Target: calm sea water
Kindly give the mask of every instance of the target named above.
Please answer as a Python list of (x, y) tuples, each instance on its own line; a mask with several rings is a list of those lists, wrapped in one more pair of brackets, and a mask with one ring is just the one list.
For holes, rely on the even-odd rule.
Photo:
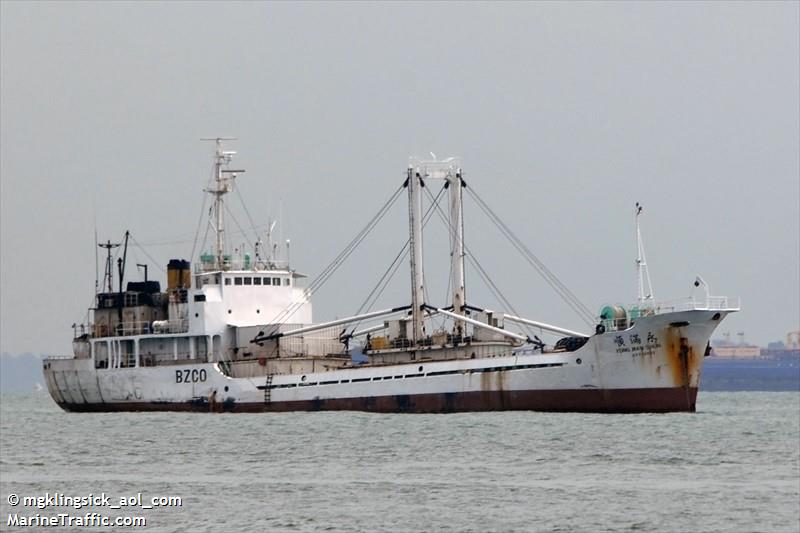
[[(54, 516), (63, 511), (78, 516), (92, 511), (109, 516), (145, 516), (147, 527), (114, 530), (158, 532), (313, 531), (736, 531), (800, 531), (800, 393), (701, 393), (696, 414), (626, 415), (551, 414), (527, 412), (433, 415), (392, 415), (353, 413), (203, 414), (172, 413), (74, 414), (62, 412), (45, 394), (0, 397), (0, 530), (16, 530), (6, 526), (9, 514)], [(106, 492), (112, 504), (141, 492), (145, 505), (154, 497), (182, 497), (181, 507), (115, 510), (104, 507), (38, 509), (7, 503), (10, 493), (23, 497), (58, 493), (79, 496)]]

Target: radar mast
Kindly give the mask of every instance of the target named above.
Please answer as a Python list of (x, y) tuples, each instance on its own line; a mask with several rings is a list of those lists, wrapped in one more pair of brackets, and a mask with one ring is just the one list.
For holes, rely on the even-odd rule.
[(202, 141), (214, 141), (216, 145), (214, 164), (214, 188), (203, 189), (214, 197), (212, 210), (214, 217), (211, 223), (216, 235), (215, 243), (214, 266), (216, 270), (226, 270), (225, 251), (224, 206), (223, 196), (233, 190), (234, 181), (238, 173), (244, 173), (246, 170), (239, 169), (235, 170), (227, 168), (236, 152), (223, 150), (223, 141), (235, 141), (235, 137), (217, 137), (213, 138), (203, 138)]

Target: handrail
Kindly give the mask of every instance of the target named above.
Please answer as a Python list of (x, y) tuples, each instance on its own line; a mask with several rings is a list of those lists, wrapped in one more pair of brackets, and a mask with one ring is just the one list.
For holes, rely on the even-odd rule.
[[(740, 310), (740, 300), (738, 297), (714, 296), (705, 297), (699, 299), (691, 296), (683, 298), (656, 303), (652, 308), (656, 314), (661, 314), (669, 312), (699, 310), (737, 311)], [(647, 307), (639, 307), (647, 309)]]
[(285, 260), (272, 260), (268, 261), (249, 259), (237, 259), (227, 260), (222, 263), (221, 268), (214, 262), (202, 261), (198, 261), (194, 266), (194, 273), (199, 274), (210, 272), (227, 271), (281, 271), (288, 270), (289, 266), (289, 261)]
[(178, 319), (180, 320), (158, 321), (135, 321), (118, 323), (112, 326), (105, 324), (90, 324), (89, 327), (93, 338), (158, 334), (166, 334), (183, 333), (188, 332), (189, 327), (189, 323), (188, 319)]
[(677, 312), (698, 310), (703, 311), (721, 311), (734, 312), (740, 310), (740, 297), (712, 296), (697, 298), (690, 296), (677, 299), (659, 302), (648, 302), (632, 304), (624, 307), (626, 312), (621, 316), (609, 317), (597, 317), (600, 324), (608, 330), (618, 330), (627, 328), (630, 322), (642, 317)]

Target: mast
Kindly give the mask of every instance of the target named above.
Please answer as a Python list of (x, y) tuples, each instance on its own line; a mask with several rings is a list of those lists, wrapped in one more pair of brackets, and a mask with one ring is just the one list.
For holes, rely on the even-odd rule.
[[(463, 216), (462, 211), (463, 204), (462, 199), (462, 189), (463, 185), (460, 167), (455, 174), (449, 173), (447, 179), (450, 191), (450, 224), (451, 246), (451, 266), (453, 290), (452, 301), (453, 313), (463, 316), (465, 303), (464, 244), (463, 240), (464, 236)], [(458, 335), (466, 335), (466, 321), (456, 319), (454, 325), (453, 334)]]
[(423, 250), (422, 241), (422, 189), (424, 185), (419, 168), (415, 170), (411, 165), (408, 169), (407, 185), (409, 196), (409, 216), (411, 279), (412, 293), (412, 341), (415, 345), (425, 337), (423, 310), (424, 298)]
[(223, 195), (228, 191), (224, 185), (222, 175), (222, 167), (224, 160), (224, 156), (221, 150), (221, 143), (217, 139), (217, 146), (215, 164), (215, 181), (216, 187), (215, 192), (214, 211), (216, 223), (216, 234), (215, 261), (217, 269), (222, 269), (224, 250), (224, 210)]
[(636, 203), (636, 212), (635, 216), (636, 224), (637, 252), (637, 266), (638, 288), (637, 292), (639, 305), (643, 305), (646, 301), (654, 299), (653, 291), (647, 266), (640, 226), (640, 218), (643, 208), (637, 201)]
[(106, 243), (98, 244), (98, 247), (106, 249), (107, 253), (103, 284), (105, 290), (109, 293), (113, 293), (113, 266), (111, 254), (111, 250), (120, 246), (122, 243), (111, 243), (109, 239)]
[(124, 237), (123, 257), (117, 259), (119, 276), (119, 290), (117, 304), (119, 324), (122, 325), (123, 321), (124, 293), (124, 278), (126, 265), (129, 231), (126, 231)]
[(217, 137), (215, 138), (204, 138), (203, 141), (214, 141), (216, 145), (214, 168), (214, 188), (204, 190), (214, 196), (213, 212), (214, 218), (213, 224), (216, 236), (215, 243), (215, 269), (224, 271), (225, 265), (224, 257), (225, 245), (224, 212), (224, 203), (223, 196), (233, 189), (233, 183), (238, 172), (243, 174), (244, 170), (232, 170), (224, 168), (229, 164), (236, 152), (223, 150), (222, 141), (237, 139), (232, 137)]

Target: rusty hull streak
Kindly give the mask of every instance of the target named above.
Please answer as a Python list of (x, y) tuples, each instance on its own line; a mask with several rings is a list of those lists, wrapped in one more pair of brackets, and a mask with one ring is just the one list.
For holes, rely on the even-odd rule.
[(683, 387), (691, 386), (692, 377), (696, 372), (699, 361), (692, 346), (688, 343), (688, 339), (682, 336), (679, 327), (669, 326), (666, 330), (666, 352), (667, 358), (672, 374), (674, 386)]
[(688, 342), (688, 338), (682, 335), (681, 326), (672, 326), (666, 327), (666, 355), (672, 374), (674, 385), (685, 391), (685, 400), (690, 411), (694, 411), (696, 394), (692, 395), (690, 389), (696, 390), (698, 385), (692, 378), (697, 375), (698, 366), (700, 362), (697, 357), (694, 349)]
[[(506, 372), (498, 371), (493, 372), (482, 372), (480, 377), (481, 383), (481, 389), (480, 393), (486, 406), (486, 410), (505, 410), (510, 403), (509, 396), (513, 392), (505, 391)], [(449, 408), (452, 402), (449, 402), (446, 408)], [(415, 399), (421, 395), (414, 395)], [(447, 413), (453, 409), (448, 409)]]

